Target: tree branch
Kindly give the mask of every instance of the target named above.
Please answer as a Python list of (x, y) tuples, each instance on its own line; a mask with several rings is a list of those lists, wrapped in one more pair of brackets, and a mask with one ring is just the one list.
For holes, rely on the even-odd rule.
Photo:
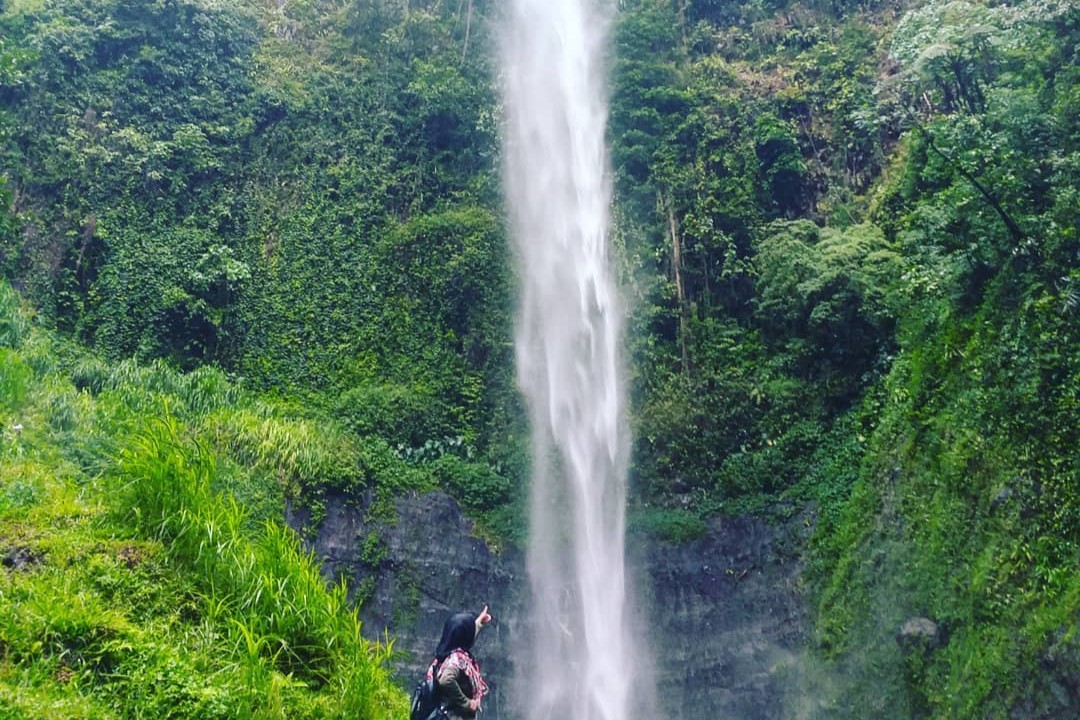
[(1006, 226), (1014, 242), (1019, 243), (1025, 239), (1026, 235), (1015, 220), (1004, 208), (998, 198), (971, 173), (963, 168), (955, 159), (937, 146), (930, 132), (916, 119), (912, 117), (914, 127), (925, 140), (930, 150), (944, 160), (959, 174), (963, 177), (981, 194), (988, 205), (995, 211)]

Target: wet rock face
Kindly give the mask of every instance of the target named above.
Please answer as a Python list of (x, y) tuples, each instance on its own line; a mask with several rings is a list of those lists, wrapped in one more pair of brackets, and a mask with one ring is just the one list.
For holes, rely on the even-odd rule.
[[(464, 610), (477, 612), (487, 603), (495, 620), (479, 637), (474, 648), (490, 690), (484, 717), (488, 720), (511, 717), (506, 711), (514, 671), (510, 662), (515, 623), (523, 614), (522, 605), (527, 589), (523, 557), (514, 550), (495, 555), (483, 541), (473, 536), (472, 525), (449, 496), (438, 493), (403, 498), (396, 501), (397, 521), (391, 524), (365, 520), (366, 508), (346, 501), (343, 496), (327, 493), (325, 517), (310, 542), (329, 579), (346, 578), (354, 599), (362, 605), (360, 614), (367, 637), (384, 640), (384, 630), (393, 640), (398, 659), (395, 665), (399, 685), (411, 691), (429, 662), (448, 615)], [(298, 529), (308, 524), (307, 514), (300, 509), (288, 512), (288, 522)]]
[[(737, 717), (746, 720), (783, 718), (792, 677), (808, 626), (797, 589), (800, 567), (784, 548), (793, 540), (801, 547), (803, 522), (779, 529), (749, 518), (713, 520), (704, 538), (684, 545), (633, 541), (627, 555), (639, 591), (635, 601), (646, 631), (639, 646), (643, 654), (655, 656), (659, 708), (668, 720), (710, 717)], [(403, 498), (397, 502), (398, 521), (390, 525), (365, 520), (366, 509), (335, 495), (326, 496), (326, 517), (309, 540), (330, 579), (346, 577), (357, 601), (362, 603), (361, 617), (369, 637), (382, 639), (384, 630), (396, 639), (398, 683), (411, 689), (427, 664), (447, 616), (462, 609), (474, 611), (489, 603), (496, 622), (478, 638), (475, 650), (492, 691), (485, 708), (485, 720), (511, 720), (521, 694), (513, 692), (515, 647), (523, 640), (529, 589), (523, 554), (513, 549), (496, 554), (472, 534), (472, 526), (451, 498), (437, 493)], [(293, 509), (288, 514), (289, 523), (300, 529), (309, 521), (305, 511)]]
[(896, 640), (905, 655), (917, 652), (921, 653), (937, 649), (941, 644), (941, 637), (938, 625), (928, 618), (922, 617), (913, 617), (905, 621), (897, 633)]
[(802, 567), (784, 550), (793, 539), (797, 548), (805, 538), (794, 529), (808, 527), (797, 521), (785, 528), (774, 528), (757, 519), (713, 519), (704, 538), (678, 546), (660, 543), (630, 549), (642, 572), (649, 616), (656, 631), (657, 679), (661, 705), (668, 720), (687, 720), (708, 717), (729, 717), (751, 720), (786, 717), (799, 671), (799, 658), (809, 627), (797, 586)]
[(42, 559), (39, 553), (29, 547), (14, 547), (0, 548), (0, 566), (15, 571), (26, 571), (39, 564)]

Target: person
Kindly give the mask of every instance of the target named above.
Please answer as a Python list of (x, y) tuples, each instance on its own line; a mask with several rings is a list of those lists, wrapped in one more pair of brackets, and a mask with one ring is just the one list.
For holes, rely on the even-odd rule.
[(481, 676), (479, 665), (470, 651), (479, 633), (492, 619), (486, 605), (479, 614), (464, 612), (455, 614), (446, 620), (441, 638), (435, 652), (435, 657), (427, 671), (427, 678), (437, 677), (439, 696), (451, 720), (472, 720), (480, 710), (482, 700), (489, 688)]

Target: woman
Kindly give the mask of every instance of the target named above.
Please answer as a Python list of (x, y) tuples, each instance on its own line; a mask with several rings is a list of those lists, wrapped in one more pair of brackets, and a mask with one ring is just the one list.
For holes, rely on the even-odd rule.
[(441, 639), (435, 651), (435, 657), (427, 673), (428, 680), (436, 673), (440, 699), (452, 720), (471, 720), (480, 711), (481, 700), (489, 690), (480, 673), (479, 665), (469, 652), (477, 635), (492, 618), (486, 605), (480, 614), (458, 613), (450, 617), (445, 623)]

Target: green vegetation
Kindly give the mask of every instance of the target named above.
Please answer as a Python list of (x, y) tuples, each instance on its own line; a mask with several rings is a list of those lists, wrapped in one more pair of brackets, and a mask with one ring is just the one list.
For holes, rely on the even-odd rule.
[[(175, 705), (194, 718), (276, 712), (315, 717), (361, 707), (369, 683), (347, 653), (386, 653), (358, 642), (340, 588), (324, 592), (311, 563), (273, 523), (286, 497), (303, 499), (318, 522), (322, 487), (375, 494), (373, 513), (389, 515), (396, 492), (441, 487), (457, 497), (491, 539), (519, 540), (528, 437), (514, 390), (510, 338), (512, 287), (498, 192), (498, 121), (490, 32), (498, 3), (370, 0), (10, 0), (0, 3), (0, 270), (40, 312), (32, 324), (7, 289), (0, 298), (0, 411), (4, 424), (0, 543), (32, 559), (28, 569), (1, 574), (0, 700), (83, 718)], [(697, 537), (713, 514), (755, 512), (779, 520), (813, 507), (818, 524), (805, 560), (818, 658), (841, 681), (821, 700), (822, 717), (1074, 717), (1080, 692), (1080, 189), (1080, 13), (1067, 0), (934, 0), (906, 3), (794, 0), (623, 0), (615, 17), (611, 123), (616, 232), (632, 307), (633, 530), (676, 541)], [(933, 646), (905, 653), (894, 640), (902, 621), (922, 615), (941, 628)], [(383, 549), (371, 539), (358, 560), (374, 565)], [(263, 602), (307, 608), (285, 620)]]
[[(390, 682), (386, 664), (393, 645), (365, 641), (344, 584), (328, 588), (317, 564), (280, 520), (284, 497), (295, 484), (329, 483), (339, 454), (333, 437), (313, 442), (308, 421), (276, 411), (235, 390), (216, 370), (201, 370), (186, 376), (158, 365), (141, 367), (127, 361), (111, 370), (83, 352), (30, 327), (13, 291), (0, 285), (0, 315), (6, 328), (20, 328), (4, 335), (0, 368), (2, 443), (0, 451), (0, 635), (0, 718), (115, 718), (128, 717), (215, 718), (394, 718), (404, 713), (405, 697)], [(215, 430), (232, 424), (249, 429), (241, 442)]]
[[(632, 3), (620, 18), (612, 133), (630, 276), (637, 291), (637, 478), (643, 523), (672, 538), (688, 534), (670, 515), (753, 511), (781, 517), (811, 501), (819, 512), (807, 573), (822, 661), (840, 681), (822, 697), (821, 717), (1072, 717), (1080, 703), (1080, 477), (1080, 340), (1076, 283), (1080, 266), (1079, 135), (1076, 123), (1078, 13), (1068, 3), (930, 0), (896, 16), (892, 6), (800, 3)], [(941, 628), (936, 646), (904, 653), (894, 640), (904, 620), (931, 617)]]
[(499, 461), (508, 430), (520, 425), (513, 399), (510, 329), (509, 263), (495, 201), (493, 96), (486, 73), (487, 55), (466, 45), (482, 41), (483, 22), (470, 27), (445, 3), (296, 2), (200, 0), (152, 3), (117, 0), (51, 0), (10, 4), (0, 15), (0, 31), (9, 45), (23, 49), (17, 73), (0, 77), (0, 98), (13, 117), (0, 154), (10, 185), (16, 187), (19, 227), (0, 237), (0, 268), (18, 283), (47, 323), (95, 347), (107, 359), (163, 360), (182, 369), (218, 364), (254, 388), (312, 397), (361, 432), (380, 432), (394, 447), (460, 440), (478, 456)]
[[(257, 413), (209, 418), (206, 426), (244, 463), (264, 463), (266, 452), (302, 455), (310, 442), (346, 447), (316, 473), (345, 491), (361, 489), (367, 476), (380, 476), (384, 511), (394, 490), (439, 484), (467, 501), (474, 479), (487, 505), (471, 504), (487, 533), (521, 537), (520, 496), (527, 470), (527, 437), (514, 390), (511, 341), (511, 271), (497, 204), (494, 104), (485, 41), (487, 4), (476, 2), (468, 17), (445, 3), (300, 2), (203, 0), (151, 3), (122, 0), (49, 0), (0, 4), (1, 106), (11, 109), (0, 138), (0, 166), (13, 189), (13, 221), (0, 226), (0, 269), (39, 311), (41, 323), (94, 348), (107, 362), (133, 360), (185, 370), (219, 366), (236, 384), (302, 404), (319, 419), (289, 438), (260, 439), (264, 419)], [(342, 428), (326, 437), (322, 419)]]

